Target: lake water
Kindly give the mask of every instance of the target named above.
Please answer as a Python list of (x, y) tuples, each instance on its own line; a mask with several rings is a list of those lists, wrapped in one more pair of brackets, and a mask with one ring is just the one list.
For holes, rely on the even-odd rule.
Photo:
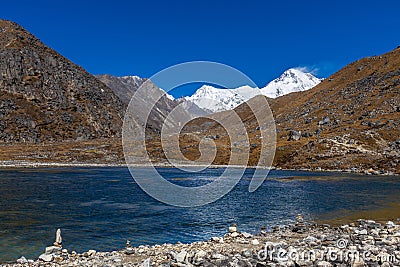
[[(381, 210), (391, 205), (400, 203), (400, 177), (378, 177), (332, 173), (317, 173), (293, 171), (272, 171), (262, 186), (254, 193), (248, 193), (248, 186), (253, 170), (247, 170), (242, 180), (231, 192), (216, 202), (205, 206), (193, 208), (177, 208), (158, 202), (144, 193), (132, 179), (128, 170), (122, 168), (69, 168), (0, 170), (0, 262), (15, 260), (23, 255), (30, 258), (37, 258), (45, 248), (53, 243), (56, 229), (62, 228), (63, 246), (71, 251), (81, 252), (90, 249), (110, 251), (123, 248), (128, 238), (134, 246), (146, 244), (188, 242), (208, 239), (213, 236), (222, 236), (232, 223), (237, 223), (240, 231), (257, 232), (263, 226), (291, 223), (299, 212), (308, 218), (330, 220), (357, 212)], [(189, 175), (174, 168), (160, 168), (159, 172), (169, 180), (180, 185), (195, 186), (215, 179), (224, 169), (207, 169), (199, 173)]]

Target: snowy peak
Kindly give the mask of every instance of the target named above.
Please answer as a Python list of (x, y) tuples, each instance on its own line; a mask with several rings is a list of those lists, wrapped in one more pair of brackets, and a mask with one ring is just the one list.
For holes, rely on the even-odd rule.
[(216, 88), (212, 86), (208, 85), (202, 85), (193, 95), (189, 97), (184, 97), (185, 101), (189, 101), (195, 103), (199, 107), (205, 110), (212, 112), (216, 112), (228, 110), (232, 109), (251, 98), (255, 96), (260, 94), (260, 90), (257, 88), (253, 88), (249, 86), (244, 86), (234, 89), (224, 89)]
[(278, 78), (272, 81), (263, 88), (261, 89), (261, 93), (266, 96), (271, 98), (275, 98), (280, 96), (294, 92), (303, 91), (310, 89), (320, 83), (322, 80), (314, 76), (310, 73), (306, 73), (298, 69), (292, 68), (287, 70)]
[(304, 72), (298, 69), (292, 68), (287, 70), (279, 77), (269, 83), (261, 89), (248, 86), (244, 86), (233, 89), (221, 89), (208, 85), (204, 85), (197, 90), (192, 96), (183, 98), (184, 100), (194, 102), (198, 107), (211, 112), (218, 112), (233, 109), (244, 102), (256, 96), (261, 94), (271, 98), (275, 98), (289, 93), (307, 90), (317, 85), (322, 80), (309, 73)]

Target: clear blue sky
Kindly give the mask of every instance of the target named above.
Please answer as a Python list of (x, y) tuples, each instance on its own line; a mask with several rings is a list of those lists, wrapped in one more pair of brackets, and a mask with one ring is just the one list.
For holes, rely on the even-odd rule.
[[(215, 0), (189, 1), (117, 1), (53, 1), (2, 1), (0, 8), (0, 17), (17, 22), (37, 36), (45, 43), (93, 74), (134, 75), (149, 77), (166, 67), (187, 61), (200, 60), (217, 61), (234, 67), (245, 73), (261, 87), (290, 67), (306, 66), (317, 71), (317, 76), (326, 77), (353, 61), (362, 57), (380, 54), (391, 50), (400, 45), (400, 1), (372, 1), (366, 0), (329, 1), (219, 1)], [(183, 89), (174, 95), (188, 94), (192, 93)]]

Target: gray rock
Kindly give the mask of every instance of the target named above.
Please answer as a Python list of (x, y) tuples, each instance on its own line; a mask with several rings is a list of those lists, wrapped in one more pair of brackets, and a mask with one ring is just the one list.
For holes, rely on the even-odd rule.
[(324, 119), (323, 120), (318, 122), (318, 125), (325, 125), (330, 123), (330, 118), (328, 117), (324, 117)]
[(386, 223), (387, 228), (394, 228), (396, 225), (393, 223), (395, 222), (389, 221)]
[(289, 139), (287, 140), (292, 141), (296, 141), (301, 139), (302, 135), (301, 131), (299, 131), (291, 130), (289, 133)]
[(309, 236), (305, 238), (304, 241), (308, 243), (313, 242), (317, 242), (318, 240), (318, 239), (312, 236)]

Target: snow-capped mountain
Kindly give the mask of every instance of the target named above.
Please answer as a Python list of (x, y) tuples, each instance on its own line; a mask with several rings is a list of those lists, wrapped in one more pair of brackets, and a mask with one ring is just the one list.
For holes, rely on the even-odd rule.
[(251, 98), (255, 96), (260, 94), (260, 90), (257, 88), (253, 88), (249, 86), (245, 86), (234, 89), (221, 89), (208, 85), (204, 85), (196, 91), (192, 96), (183, 98), (187, 101), (193, 102), (199, 107), (205, 110), (212, 112), (217, 112), (232, 109)]
[(307, 90), (315, 86), (322, 81), (321, 79), (297, 69), (292, 68), (287, 70), (278, 78), (272, 81), (262, 88), (253, 88), (249, 86), (244, 86), (233, 89), (220, 89), (209, 85), (205, 85), (200, 88), (191, 96), (183, 98), (187, 101), (191, 101), (201, 108), (213, 112), (218, 112), (232, 109), (255, 96), (262, 94), (270, 98), (274, 98), (294, 92)]
[(322, 80), (314, 76), (310, 73), (306, 73), (302, 71), (297, 69), (292, 68), (287, 70), (278, 78), (268, 83), (265, 87), (260, 89), (262, 94), (266, 96), (271, 98), (275, 98), (280, 96), (294, 92), (303, 91), (310, 89), (320, 83)]

